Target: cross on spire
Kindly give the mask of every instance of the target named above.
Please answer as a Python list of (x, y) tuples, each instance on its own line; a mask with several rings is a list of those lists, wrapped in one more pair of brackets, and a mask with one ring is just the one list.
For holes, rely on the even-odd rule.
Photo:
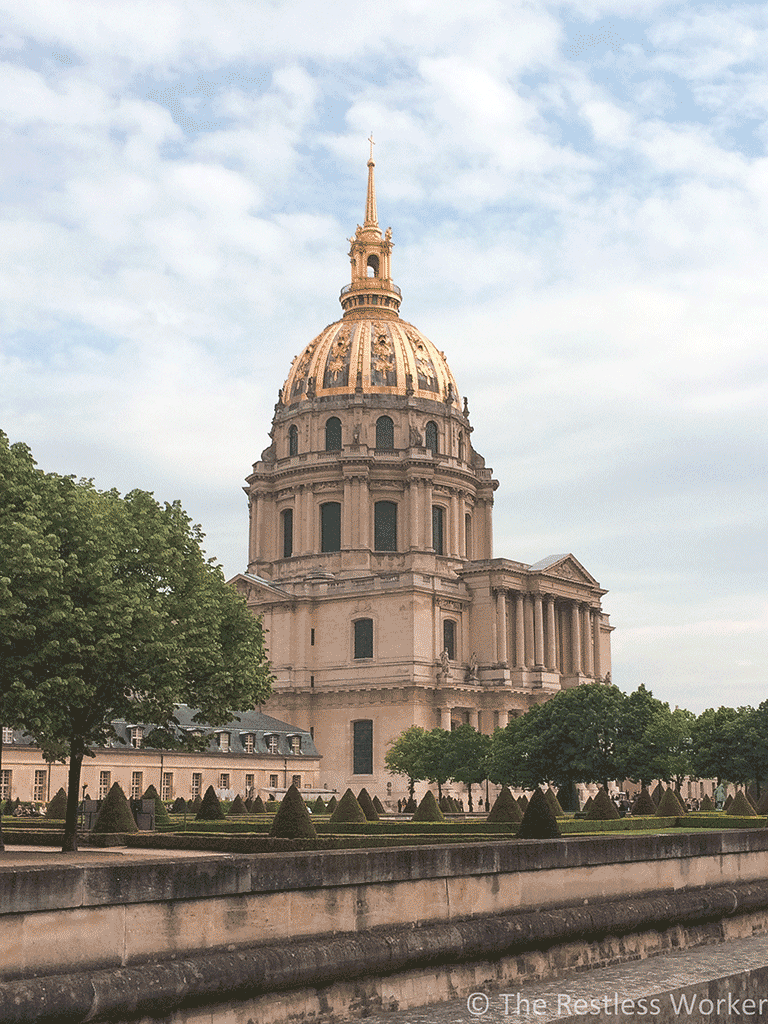
[(373, 161), (373, 147), (375, 143), (373, 137), (373, 130), (370, 135), (368, 139), (370, 146), (370, 158), (369, 156), (370, 161)]

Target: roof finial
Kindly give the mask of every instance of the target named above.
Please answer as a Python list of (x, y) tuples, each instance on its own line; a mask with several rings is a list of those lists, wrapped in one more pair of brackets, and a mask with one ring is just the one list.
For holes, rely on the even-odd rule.
[(368, 140), (370, 144), (370, 157), (368, 163), (368, 181), (364, 227), (378, 227), (374, 174), (373, 147), (374, 143), (372, 131)]

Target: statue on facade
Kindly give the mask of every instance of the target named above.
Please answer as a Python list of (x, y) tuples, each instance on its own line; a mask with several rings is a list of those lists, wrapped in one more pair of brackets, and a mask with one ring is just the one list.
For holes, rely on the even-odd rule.
[(470, 658), (468, 674), (467, 679), (471, 681), (476, 681), (478, 678), (478, 658), (476, 652), (473, 651)]
[(440, 667), (438, 670), (438, 678), (444, 681), (448, 679), (450, 668), (450, 659), (448, 651), (444, 648), (440, 656)]

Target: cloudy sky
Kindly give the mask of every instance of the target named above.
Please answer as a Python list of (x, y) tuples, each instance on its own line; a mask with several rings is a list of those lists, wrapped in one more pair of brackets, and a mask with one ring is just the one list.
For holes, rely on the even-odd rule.
[(674, 707), (758, 704), (768, 696), (766, 557), (768, 366), (768, 9), (763, 2), (631, 0), (392, 0), (380, 5), (272, 0), (0, 0), (0, 175), (0, 429), (29, 445), (42, 468), (93, 478), (99, 487), (146, 488), (163, 500), (179, 499), (207, 534), (207, 548), (230, 576), (246, 567), (247, 509), (240, 485), (267, 442), (272, 408), (293, 356), (340, 313), (337, 294), (348, 281), (347, 239), (363, 216), (368, 134), (374, 131), (379, 218), (394, 231), (393, 275), (404, 293), (402, 313), (443, 349), (471, 409), (474, 443), (500, 480), (495, 509), (495, 554), (528, 562), (570, 550), (610, 592), (603, 602), (613, 622), (614, 681), (628, 691), (642, 682)]

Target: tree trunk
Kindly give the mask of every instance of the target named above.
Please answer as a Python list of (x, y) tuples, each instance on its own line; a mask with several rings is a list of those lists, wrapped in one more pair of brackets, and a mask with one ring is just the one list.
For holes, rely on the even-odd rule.
[(468, 808), (470, 813), (474, 812), (473, 811), (472, 786), (471, 782), (467, 784), (468, 800)]
[(62, 852), (77, 852), (77, 824), (80, 782), (83, 753), (78, 742), (73, 738), (70, 748), (70, 759), (68, 777), (67, 807)]
[[(3, 840), (2, 823), (3, 800), (0, 796), (0, 852), (4, 852), (5, 848)], [(0, 730), (0, 778), (2, 778), (2, 751), (3, 745), (1, 728)]]
[(438, 801), (442, 800), (442, 784), (439, 779), (438, 781), (437, 779), (438, 797)]

